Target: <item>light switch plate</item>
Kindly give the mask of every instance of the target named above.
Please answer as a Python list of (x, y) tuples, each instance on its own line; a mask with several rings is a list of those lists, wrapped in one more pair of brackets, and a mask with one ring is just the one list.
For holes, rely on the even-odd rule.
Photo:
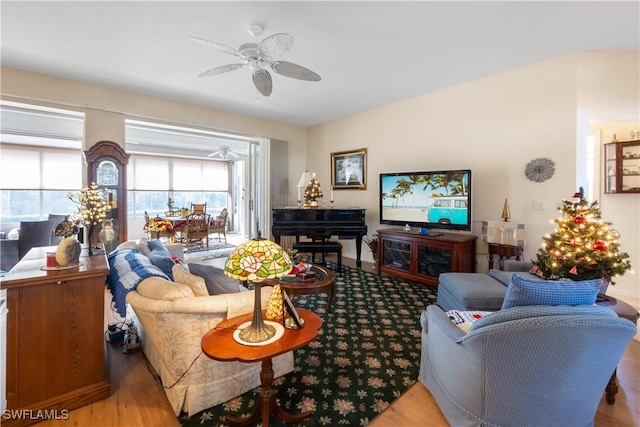
[(535, 211), (546, 211), (547, 206), (546, 205), (546, 201), (542, 200), (533, 200), (532, 203), (532, 210)]

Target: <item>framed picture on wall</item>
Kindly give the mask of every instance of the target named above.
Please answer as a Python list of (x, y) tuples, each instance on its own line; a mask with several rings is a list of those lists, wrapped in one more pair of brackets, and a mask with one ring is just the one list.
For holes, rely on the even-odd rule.
[(355, 189), (366, 190), (366, 156), (367, 152), (366, 147), (358, 150), (331, 153), (331, 166), (332, 188), (337, 190), (340, 189)]

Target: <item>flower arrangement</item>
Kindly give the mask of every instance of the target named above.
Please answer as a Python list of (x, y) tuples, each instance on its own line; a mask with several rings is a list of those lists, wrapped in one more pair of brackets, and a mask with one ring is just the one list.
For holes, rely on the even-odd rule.
[(156, 218), (151, 218), (148, 222), (144, 227), (144, 231), (149, 232), (172, 232), (172, 224), (168, 220), (158, 217), (154, 217)]
[(110, 205), (105, 199), (103, 193), (95, 182), (91, 182), (89, 186), (82, 189), (79, 194), (68, 193), (66, 197), (76, 203), (78, 207), (79, 219), (85, 226), (90, 227), (101, 224), (107, 217), (107, 215), (110, 210)]
[(370, 249), (371, 250), (374, 261), (375, 262), (377, 262), (378, 246), (379, 243), (377, 234), (373, 234), (372, 238), (369, 239), (366, 235), (363, 239)]
[(173, 230), (173, 226), (170, 222), (165, 219), (158, 217), (152, 218), (144, 225), (144, 231), (148, 231), (157, 233), (158, 232), (169, 232)]
[(168, 209), (168, 210), (172, 210), (173, 208), (174, 200), (170, 197), (168, 197), (167, 205)]

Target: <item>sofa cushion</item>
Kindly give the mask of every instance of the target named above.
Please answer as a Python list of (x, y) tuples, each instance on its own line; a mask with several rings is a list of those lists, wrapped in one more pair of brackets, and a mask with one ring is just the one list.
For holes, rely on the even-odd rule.
[(216, 267), (203, 264), (188, 263), (189, 271), (193, 274), (203, 278), (209, 295), (216, 295), (221, 294), (236, 293), (247, 289), (239, 284), (239, 281), (224, 274), (224, 271)]
[(182, 283), (174, 282), (158, 277), (149, 277), (139, 283), (136, 289), (139, 294), (147, 298), (159, 300), (174, 300), (183, 298), (194, 297), (194, 293), (189, 286)]
[(12, 228), (6, 235), (6, 239), (9, 240), (18, 240), (19, 238), (19, 228)]
[(173, 261), (171, 253), (165, 248), (161, 241), (157, 240), (149, 240), (148, 243), (150, 251), (149, 258), (153, 264), (159, 268), (172, 280), (174, 279), (173, 276), (172, 269), (176, 262)]
[(160, 250), (157, 249), (150, 252), (149, 258), (153, 265), (157, 267), (161, 270), (173, 281), (173, 276), (172, 269), (175, 264), (170, 255)]
[[(515, 271), (504, 271), (496, 269), (491, 269), (489, 272), (489, 276), (501, 282), (504, 286), (508, 286), (511, 280), (511, 278)], [(530, 273), (526, 272), (517, 272), (518, 275), (523, 278), (533, 280), (540, 280), (540, 277)]]
[(190, 287), (195, 297), (205, 296), (209, 295), (204, 279), (196, 275), (189, 273), (183, 266), (179, 264), (175, 264), (172, 269), (173, 273), (174, 281), (185, 284)]
[(532, 280), (521, 277), (519, 274), (514, 274), (511, 279), (502, 306), (502, 310), (512, 307), (521, 306), (546, 305), (555, 306), (564, 305), (568, 306), (589, 305), (595, 304), (596, 298), (602, 284), (602, 279), (579, 281), (566, 281), (536, 280)]
[(142, 237), (138, 243), (138, 250), (144, 255), (148, 257), (150, 256), (151, 249), (150, 248), (148, 243), (149, 241), (146, 237)]
[(452, 272), (439, 274), (439, 283), (438, 288), (437, 303), (442, 309), (446, 311), (454, 309), (461, 310), (479, 310), (488, 311), (499, 310), (502, 305), (507, 288), (505, 285), (485, 274), (479, 273), (467, 273)]

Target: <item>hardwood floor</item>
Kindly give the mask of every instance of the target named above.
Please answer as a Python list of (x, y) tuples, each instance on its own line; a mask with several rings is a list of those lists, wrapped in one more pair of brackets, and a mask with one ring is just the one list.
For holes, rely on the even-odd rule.
[[(51, 426), (62, 427), (76, 426), (83, 427), (167, 427), (180, 426), (162, 390), (148, 370), (144, 356), (141, 352), (123, 354), (117, 345), (106, 344), (112, 391), (111, 397), (70, 412), (68, 420), (39, 422), (38, 426), (47, 427)], [(632, 341), (626, 350), (618, 367), (619, 391), (615, 405), (608, 405), (604, 398), (601, 400), (595, 420), (595, 427), (631, 427), (640, 426), (640, 342)], [(428, 390), (420, 383), (416, 383), (386, 410), (368, 425), (375, 427), (412, 427), (417, 426), (444, 427), (449, 425)], [(105, 310), (105, 325), (116, 320), (108, 304)], [(355, 261), (343, 257), (344, 264), (355, 268)], [(363, 262), (362, 268), (372, 270), (371, 264)], [(110, 295), (107, 291), (105, 300), (110, 301)]]

